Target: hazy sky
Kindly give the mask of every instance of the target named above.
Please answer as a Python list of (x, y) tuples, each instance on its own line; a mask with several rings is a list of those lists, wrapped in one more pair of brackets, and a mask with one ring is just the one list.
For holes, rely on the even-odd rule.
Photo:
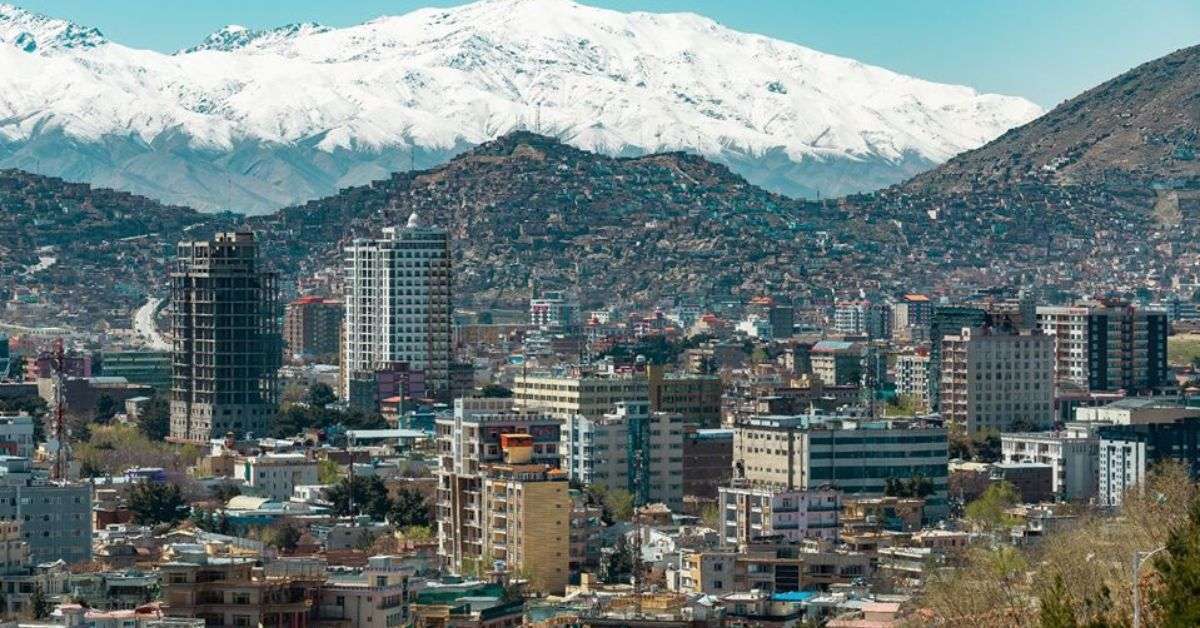
[[(704, 14), (734, 29), (760, 33), (930, 80), (970, 85), (985, 91), (1025, 96), (1047, 107), (1136, 65), (1176, 49), (1200, 43), (1200, 0), (589, 0), (584, 3), (621, 10), (688, 11)], [(332, 26), (349, 26), (382, 15), (398, 15), (423, 6), (453, 6), (464, 2), (431, 0), (7, 0), (26, 8), (99, 28), (111, 39), (127, 45), (169, 51), (193, 45), (210, 32), (230, 23), (261, 29), (299, 21), (315, 21)]]

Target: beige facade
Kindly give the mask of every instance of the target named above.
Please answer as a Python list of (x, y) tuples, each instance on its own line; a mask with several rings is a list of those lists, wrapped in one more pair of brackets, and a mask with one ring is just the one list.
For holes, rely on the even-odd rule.
[(561, 594), (568, 583), (570, 572), (570, 521), (572, 506), (566, 474), (562, 471), (535, 464), (492, 465), (485, 469), (483, 483), (484, 557), (503, 562), (505, 569), (522, 578), (527, 578), (531, 589), (538, 592)]
[(401, 566), (401, 558), (393, 556), (372, 556), (360, 579), (350, 580), (330, 579), (321, 588), (319, 602), (318, 626), (332, 628), (365, 626), (388, 628), (405, 625), (408, 620), (409, 579), (412, 575), (412, 568)]
[(1036, 327), (1044, 334), (1054, 338), (1055, 377), (1056, 385), (1084, 389), (1088, 388), (1088, 347), (1089, 307), (1073, 307), (1039, 306), (1036, 310)]
[(599, 418), (614, 410), (616, 403), (623, 401), (648, 401), (649, 391), (646, 378), (622, 375), (585, 374), (577, 373), (568, 375), (537, 374), (519, 375), (514, 379), (514, 399), (522, 406), (543, 411), (561, 419), (579, 415), (589, 418)]
[(1055, 364), (1053, 337), (1037, 332), (1008, 333), (991, 328), (964, 328), (957, 334), (948, 334), (942, 338), (940, 395), (942, 416), (947, 424), (963, 429), (969, 434), (1010, 431), (1021, 423), (1039, 430), (1052, 424), (1054, 419), (1053, 405)]

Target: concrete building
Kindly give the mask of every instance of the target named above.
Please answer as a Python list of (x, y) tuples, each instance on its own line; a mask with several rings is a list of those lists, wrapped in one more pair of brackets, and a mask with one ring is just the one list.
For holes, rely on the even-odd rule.
[(1075, 422), (1097, 425), (1107, 424), (1118, 425), (1136, 425), (1169, 422), (1184, 419), (1200, 417), (1200, 407), (1192, 407), (1173, 397), (1131, 397), (1112, 402), (1101, 406), (1075, 408)]
[(944, 336), (951, 333), (957, 334), (964, 328), (979, 328), (987, 325), (990, 320), (986, 311), (979, 308), (952, 306), (937, 306), (931, 310), (928, 333), (929, 345), (929, 363), (928, 382), (930, 387), (929, 396), (930, 409), (936, 410), (940, 409), (941, 398), (940, 394), (942, 366), (942, 341)]
[(212, 241), (180, 242), (171, 279), (172, 349), (171, 436), (174, 441), (203, 443), (229, 432), (260, 435), (266, 432), (268, 421), (275, 412), (279, 396), (277, 372), (281, 364), (282, 348), (277, 319), (277, 287), (275, 274), (262, 270), (252, 232), (218, 233)]
[(826, 386), (859, 385), (863, 375), (863, 361), (866, 353), (863, 344), (854, 342), (827, 340), (822, 340), (812, 347), (809, 358), (812, 374)]
[(858, 496), (869, 497), (883, 496), (887, 479), (907, 480), (917, 477), (928, 479), (933, 489), (926, 502), (926, 519), (934, 519), (947, 515), (948, 437), (946, 428), (929, 426), (919, 421), (895, 420), (874, 420), (822, 415), (762, 416), (739, 421), (735, 427), (734, 451), (735, 481), (742, 479), (755, 484), (805, 490), (831, 486), (840, 490), (844, 497)]
[(341, 330), (344, 314), (342, 303), (336, 300), (309, 295), (301, 297), (287, 304), (285, 308), (283, 328), (283, 336), (286, 354), (291, 359), (337, 361), (341, 342)]
[(1174, 385), (1167, 367), (1166, 349), (1169, 324), (1165, 312), (1142, 309), (1122, 304), (1090, 308), (1088, 319), (1088, 385), (1091, 390), (1124, 390), (1130, 393), (1153, 391)]
[(892, 332), (898, 339), (915, 342), (920, 342), (928, 340), (928, 332), (934, 304), (928, 296), (921, 294), (904, 294), (892, 308)]
[(162, 577), (162, 598), (165, 602), (167, 615), (173, 617), (192, 617), (204, 619), (209, 626), (307, 626), (309, 617), (318, 600), (324, 574), (312, 573), (286, 577), (268, 577), (252, 558), (207, 556), (199, 545), (160, 565), (159, 569)]
[(404, 228), (384, 228), (382, 239), (356, 239), (345, 250), (345, 331), (341, 364), (344, 373), (342, 397), (349, 398), (348, 374), (373, 370), (380, 365), (404, 363), (425, 373), (426, 385), (435, 397), (449, 397), (449, 370), (452, 359), (451, 336), (451, 294), (452, 278), (449, 234), (443, 229), (422, 227), (415, 212)]
[(597, 419), (614, 411), (618, 402), (649, 402), (649, 389), (647, 379), (629, 374), (609, 374), (578, 372), (560, 374), (544, 373), (518, 375), (514, 379), (514, 399), (523, 407), (539, 410), (563, 420), (576, 416)]
[(586, 485), (602, 485), (609, 488), (627, 490), (633, 495), (636, 506), (660, 501), (674, 510), (681, 509), (683, 498), (683, 460), (684, 426), (680, 415), (650, 412), (648, 402), (617, 402), (615, 411), (594, 420), (580, 415), (571, 417), (562, 422), (561, 447), (563, 466), (571, 479)]
[(150, 386), (160, 392), (167, 392), (171, 388), (172, 378), (172, 356), (170, 351), (142, 350), (123, 350), (119, 351), (106, 351), (101, 354), (100, 373), (106, 377), (121, 377), (130, 383)]
[(570, 330), (580, 327), (583, 322), (581, 318), (578, 298), (573, 294), (566, 291), (544, 291), (538, 296), (530, 299), (529, 308), (530, 317), (529, 322), (532, 327), (547, 330)]
[(484, 466), (482, 483), (484, 556), (497, 562), (493, 565), (483, 564), (481, 574), (501, 564), (505, 570), (529, 580), (531, 590), (543, 593), (562, 594), (570, 578), (572, 501), (569, 492), (566, 473), (550, 466), (532, 463), (533, 439), (527, 434), (505, 434), (500, 441), (506, 462)]
[(85, 484), (39, 482), (31, 479), (28, 459), (6, 458), (3, 463), (7, 472), (0, 481), (0, 520), (20, 521), (32, 564), (39, 564), (62, 560), (70, 565), (92, 559), (92, 500), (91, 485)]
[(7, 455), (27, 458), (31, 458), (37, 445), (34, 439), (34, 421), (39, 420), (25, 412), (13, 413), (6, 413), (0, 412), (0, 451)]
[(408, 618), (408, 606), (413, 568), (404, 565), (402, 557), (382, 555), (369, 557), (365, 568), (353, 577), (331, 577), (320, 588), (318, 604), (318, 625), (389, 627), (406, 625)]
[(667, 373), (661, 365), (646, 365), (645, 370), (648, 397), (651, 412), (662, 412), (681, 415), (686, 425), (704, 428), (717, 428), (721, 421), (723, 382), (719, 376), (682, 373)]
[(1126, 492), (1142, 484), (1155, 464), (1169, 460), (1181, 463), (1188, 468), (1194, 478), (1200, 471), (1200, 418), (1184, 418), (1165, 422), (1100, 426), (1097, 430), (1099, 442), (1098, 469), (1098, 502), (1105, 506), (1120, 506)]
[(867, 314), (871, 307), (871, 303), (864, 300), (837, 300), (834, 306), (834, 323), (833, 328), (836, 334), (851, 336), (863, 336), (867, 334)]
[(1053, 432), (1037, 432), (1005, 433), (1001, 435), (1002, 461), (1006, 463), (1036, 463), (1049, 465), (1052, 470), (1052, 490), (1059, 499), (1071, 501), (1085, 501), (1097, 495), (1099, 441), (1094, 432), (1086, 428), (1070, 427), (1066, 430)]
[(1053, 337), (1055, 344), (1055, 384), (1061, 388), (1067, 387), (1087, 390), (1089, 382), (1088, 369), (1089, 310), (1085, 307), (1058, 307), (1038, 306), (1036, 310), (1036, 326), (1043, 334)]
[(318, 462), (302, 453), (268, 453), (238, 460), (234, 467), (234, 477), (243, 481), (258, 494), (279, 501), (287, 501), (292, 497), (297, 487), (318, 484)]
[(985, 431), (1004, 432), (1024, 424), (1038, 430), (1049, 427), (1054, 419), (1054, 338), (1035, 332), (1008, 333), (994, 328), (964, 328), (957, 333), (945, 335), (941, 342), (941, 414), (947, 425), (954, 425), (972, 435)]
[(728, 483), (732, 476), (733, 462), (733, 442), (734, 432), (730, 429), (698, 429), (685, 427), (682, 451), (683, 461), (683, 493), (685, 497), (695, 497), (707, 499), (716, 499), (718, 495), (718, 488)]
[(543, 412), (515, 410), (513, 399), (477, 398), (456, 399), (454, 416), (436, 420), (436, 436), (438, 461), (436, 502), (439, 551), (451, 571), (462, 574), (465, 567), (476, 565), (485, 554), (483, 499), (483, 469), (486, 464), (503, 463), (502, 435), (527, 434), (532, 437), (531, 463), (557, 467), (560, 461), (560, 420)]
[[(871, 557), (864, 553), (836, 549), (826, 542), (810, 541), (799, 544), (779, 539), (765, 539), (728, 549), (682, 552), (676, 589), (683, 592), (718, 595), (755, 591), (776, 595), (784, 593), (828, 588), (832, 585), (844, 585), (872, 574)], [(767, 625), (760, 620), (739, 625), (756, 626)], [(790, 623), (778, 625), (799, 625)]]
[(723, 545), (734, 547), (768, 537), (776, 537), (794, 543), (811, 537), (836, 542), (838, 537), (839, 517), (842, 508), (840, 494), (837, 490), (827, 487), (802, 490), (737, 482), (732, 486), (719, 488), (719, 503), (721, 518), (721, 541)]
[(894, 378), (896, 394), (903, 397), (916, 401), (920, 408), (928, 409), (930, 404), (929, 398), (930, 388), (928, 383), (930, 363), (929, 352), (923, 349), (897, 356), (894, 366)]

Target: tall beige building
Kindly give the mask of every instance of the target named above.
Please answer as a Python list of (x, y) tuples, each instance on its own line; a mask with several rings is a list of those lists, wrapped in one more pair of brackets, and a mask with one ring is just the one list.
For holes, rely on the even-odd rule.
[(1042, 429), (1051, 425), (1054, 419), (1053, 407), (1055, 363), (1054, 338), (1036, 331), (1011, 333), (995, 328), (963, 328), (959, 333), (944, 335), (942, 341), (941, 396), (941, 414), (947, 425), (965, 429), (968, 434), (1011, 431), (1016, 428)]
[(650, 411), (678, 414), (686, 424), (702, 427), (716, 427), (720, 424), (722, 384), (718, 376), (666, 373), (661, 366), (647, 365), (644, 372), (630, 373), (598, 373), (578, 370), (564, 373), (533, 373), (518, 375), (514, 381), (514, 397), (523, 407), (540, 409), (564, 420), (575, 416), (596, 419), (614, 411), (619, 402), (648, 402)]
[(1055, 380), (1058, 387), (1068, 387), (1086, 390), (1088, 386), (1088, 355), (1089, 307), (1038, 306), (1036, 310), (1036, 327), (1044, 334), (1052, 337), (1054, 341)]

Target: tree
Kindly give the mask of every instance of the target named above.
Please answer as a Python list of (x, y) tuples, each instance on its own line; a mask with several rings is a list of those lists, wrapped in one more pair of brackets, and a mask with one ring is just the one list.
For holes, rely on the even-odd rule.
[(965, 510), (966, 518), (978, 526), (990, 530), (1010, 526), (1015, 523), (1014, 518), (1005, 511), (1019, 502), (1020, 498), (1014, 486), (1007, 482), (997, 482), (989, 486), (979, 498), (967, 505)]
[(496, 384), (487, 384), (481, 390), (481, 395), (486, 398), (509, 398), (513, 397), (513, 391), (506, 387)]
[(1048, 591), (1041, 596), (1039, 607), (1039, 620), (1041, 628), (1078, 628), (1078, 623), (1075, 617), (1074, 606), (1069, 593), (1066, 589), (1061, 575), (1056, 575), (1052, 584)]
[[(366, 513), (374, 519), (382, 520), (386, 517), (391, 507), (386, 488), (381, 480), (377, 477), (360, 477), (354, 477), (353, 484), (348, 477), (330, 488), (327, 495), (329, 500), (333, 505), (334, 512), (339, 516), (349, 516), (353, 514)], [(353, 510), (351, 509), (350, 498), (353, 494)]]
[(118, 405), (113, 397), (105, 393), (101, 393), (97, 398), (95, 405), (95, 409), (94, 422), (103, 425), (109, 423), (118, 410)]
[(1187, 521), (1171, 531), (1165, 546), (1166, 550), (1154, 558), (1154, 565), (1162, 582), (1153, 602), (1160, 612), (1160, 625), (1170, 627), (1200, 626), (1200, 498), (1191, 504)]
[(128, 501), (135, 523), (143, 525), (173, 524), (187, 517), (187, 502), (183, 499), (179, 486), (172, 484), (160, 484), (152, 482), (142, 482), (134, 485), (130, 491)]
[(324, 408), (329, 404), (334, 403), (337, 399), (331, 387), (327, 384), (319, 382), (314, 384), (309, 388), (306, 400), (307, 404), (315, 408)]
[(416, 490), (401, 488), (396, 499), (392, 501), (387, 517), (389, 521), (394, 527), (403, 528), (414, 526), (425, 526), (429, 525), (428, 504), (425, 496)]
[(225, 504), (234, 497), (241, 495), (241, 488), (235, 484), (214, 484), (210, 489), (210, 493), (213, 499)]
[(318, 464), (318, 482), (323, 485), (327, 485), (336, 484), (342, 477), (341, 467), (336, 461), (327, 458), (322, 460)]
[(629, 491), (622, 489), (611, 489), (604, 485), (597, 484), (588, 487), (589, 495), (593, 504), (598, 504), (603, 507), (602, 517), (607, 524), (611, 524), (617, 521), (631, 521), (634, 511), (634, 497)]
[(264, 531), (262, 539), (265, 543), (282, 551), (289, 552), (295, 550), (302, 535), (301, 531), (290, 522), (283, 522), (283, 523), (269, 527)]
[(34, 619), (43, 619), (49, 615), (49, 605), (42, 587), (40, 583), (36, 583), (34, 589), (31, 600), (31, 612)]
[(164, 440), (170, 433), (170, 414), (169, 403), (166, 398), (160, 395), (155, 395), (146, 405), (138, 420), (138, 427), (147, 438), (154, 441)]

